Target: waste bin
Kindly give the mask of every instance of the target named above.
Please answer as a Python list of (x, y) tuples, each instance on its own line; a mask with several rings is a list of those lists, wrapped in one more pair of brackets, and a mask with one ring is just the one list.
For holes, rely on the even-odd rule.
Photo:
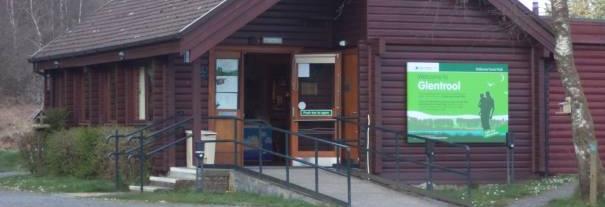
[[(205, 143), (204, 164), (214, 165), (215, 159), (216, 143), (212, 142), (213, 143)], [(194, 154), (195, 152), (193, 138), (189, 138), (187, 141), (187, 168), (195, 168), (197, 164), (194, 159)], [(216, 132), (211, 131), (207, 131), (201, 130), (201, 141), (216, 141)], [(186, 132), (187, 136), (192, 135), (192, 130), (187, 130)]]

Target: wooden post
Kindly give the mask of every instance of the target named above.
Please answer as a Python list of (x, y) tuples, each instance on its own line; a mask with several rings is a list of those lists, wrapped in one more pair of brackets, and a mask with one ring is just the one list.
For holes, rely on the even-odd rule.
[(596, 152), (597, 148), (596, 144), (591, 144), (590, 146), (591, 152), (589, 156), (590, 158), (590, 176), (589, 174), (590, 182), (589, 201), (591, 206), (597, 206), (597, 199), (598, 191), (597, 193), (598, 179), (598, 173), (597, 168), (598, 164), (597, 159), (598, 154)]
[(192, 129), (193, 137), (193, 144), (202, 139), (201, 138), (202, 123), (201, 92), (201, 76), (200, 78), (201, 70), (201, 66), (200, 59), (196, 59), (193, 63), (192, 85), (193, 91), (192, 89), (193, 94), (192, 98), (193, 105), (192, 103), (193, 109), (193, 125)]

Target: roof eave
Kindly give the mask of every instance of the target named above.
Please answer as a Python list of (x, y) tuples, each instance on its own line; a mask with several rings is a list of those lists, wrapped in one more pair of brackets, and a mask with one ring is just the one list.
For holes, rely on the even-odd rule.
[(179, 34), (175, 34), (166, 36), (149, 39), (130, 43), (98, 48), (74, 52), (57, 54), (55, 55), (44, 56), (36, 57), (35, 55), (27, 60), (31, 63), (63, 59), (70, 58), (74, 58), (82, 56), (89, 55), (97, 53), (114, 51), (119, 50), (135, 47), (143, 46), (163, 42), (173, 41), (177, 41), (181, 38)]

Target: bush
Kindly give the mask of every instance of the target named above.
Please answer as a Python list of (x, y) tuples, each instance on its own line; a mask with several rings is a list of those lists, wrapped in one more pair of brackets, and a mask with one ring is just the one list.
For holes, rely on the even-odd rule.
[(31, 173), (37, 175), (45, 173), (45, 169), (46, 165), (44, 157), (44, 153), (46, 148), (45, 140), (46, 132), (28, 132), (20, 135), (18, 146), (20, 157), (22, 167), (29, 171)]
[(94, 168), (96, 160), (94, 160), (93, 151), (96, 147), (98, 141), (102, 135), (99, 130), (88, 128), (75, 128), (68, 130), (63, 130), (52, 133), (48, 138), (48, 147), (46, 155), (49, 173), (56, 176), (74, 176), (80, 178), (90, 178), (96, 176)]
[[(115, 173), (115, 162), (110, 155), (114, 151), (115, 145), (113, 141), (107, 142), (105, 139), (107, 135), (115, 132), (115, 129), (107, 128), (71, 128), (73, 129), (57, 131), (49, 135), (47, 140), (46, 161), (46, 167), (50, 175), (59, 176), (69, 176), (87, 179), (91, 178), (112, 179)], [(119, 161), (121, 183), (127, 183), (136, 178), (139, 174), (139, 165), (135, 162), (129, 162), (123, 154)], [(120, 150), (128, 149), (136, 145), (136, 143), (129, 144), (123, 140), (120, 144)], [(125, 134), (132, 129), (119, 129), (120, 134)], [(149, 167), (147, 167), (145, 172), (149, 172)]]
[(70, 113), (68, 110), (60, 108), (50, 108), (52, 109), (48, 109), (44, 112), (45, 116), (44, 123), (50, 125), (49, 130), (50, 132), (62, 130), (66, 128), (67, 120), (69, 119)]

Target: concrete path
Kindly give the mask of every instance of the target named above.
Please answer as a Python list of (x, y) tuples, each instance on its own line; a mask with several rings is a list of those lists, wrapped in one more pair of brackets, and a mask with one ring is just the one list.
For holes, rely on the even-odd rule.
[[(193, 207), (195, 206), (200, 207), (200, 205), (185, 205), (179, 204), (157, 203), (149, 203), (130, 201), (122, 201), (103, 199), (81, 198), (76, 198), (68, 196), (64, 194), (48, 194), (24, 192), (8, 191), (0, 190), (0, 207)], [(201, 207), (220, 207), (216, 206), (205, 205)]]
[[(386, 188), (368, 181), (363, 180), (352, 177), (351, 181), (352, 191), (352, 202), (354, 207), (366, 206), (397, 207), (407, 206), (414, 207), (428, 207), (451, 206), (446, 203), (438, 201), (406, 194)], [(347, 192), (346, 177), (319, 170), (319, 192), (347, 202)], [(315, 190), (314, 170), (306, 168), (290, 168), (290, 181), (293, 183), (311, 190)], [(263, 169), (263, 173), (285, 181), (285, 169), (282, 167), (272, 167)], [(257, 172), (259, 168), (248, 168)]]
[(7, 177), (17, 176), (22, 175), (27, 175), (30, 173), (24, 172), (0, 172), (0, 178)]
[(537, 196), (531, 197), (526, 198), (518, 200), (510, 204), (509, 207), (538, 207), (547, 206), (550, 201), (556, 199), (567, 198), (572, 197), (574, 193), (578, 183), (572, 182), (573, 183), (568, 183), (558, 187), (555, 189), (541, 194)]

